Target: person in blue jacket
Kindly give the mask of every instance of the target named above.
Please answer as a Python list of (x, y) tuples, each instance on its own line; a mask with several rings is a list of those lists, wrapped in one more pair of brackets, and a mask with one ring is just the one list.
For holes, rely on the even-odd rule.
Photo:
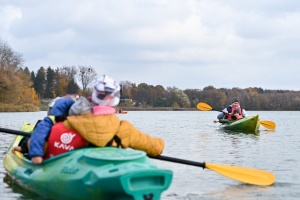
[(57, 100), (56, 100), (54, 105), (50, 111), (51, 116), (50, 114), (49, 116), (44, 118), (43, 121), (39, 122), (34, 130), (31, 135), (29, 143), (29, 157), (33, 163), (37, 164), (41, 164), (43, 162), (44, 150), (45, 143), (48, 139), (52, 126), (57, 122), (63, 121), (67, 118), (68, 112), (70, 108), (75, 102), (72, 98), (66, 97), (65, 98), (61, 98)]
[(28, 157), (33, 163), (37, 164), (41, 164), (43, 161), (45, 144), (48, 139), (52, 127), (56, 122), (60, 122), (65, 120), (68, 114), (70, 107), (76, 102), (70, 97), (57, 97), (54, 101), (50, 102), (48, 110), (48, 116), (41, 121), (36, 124), (36, 126), (31, 134), (30, 138), (28, 138), (19, 146), (13, 148), (13, 152), (15, 151), (19, 151), (23, 153), (28, 153)]

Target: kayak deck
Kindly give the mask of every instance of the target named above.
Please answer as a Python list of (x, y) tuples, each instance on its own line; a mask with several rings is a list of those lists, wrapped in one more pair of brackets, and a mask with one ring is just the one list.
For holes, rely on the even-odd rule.
[(257, 132), (259, 128), (260, 124), (259, 114), (255, 116), (248, 116), (238, 120), (232, 121), (234, 122), (225, 123), (221, 124), (221, 127), (226, 130), (236, 131), (251, 132)]

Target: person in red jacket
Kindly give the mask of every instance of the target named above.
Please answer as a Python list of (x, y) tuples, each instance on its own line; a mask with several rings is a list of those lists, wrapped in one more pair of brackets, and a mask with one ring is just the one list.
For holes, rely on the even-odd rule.
[(230, 118), (224, 119), (215, 120), (212, 122), (217, 123), (217, 122), (224, 123), (228, 123), (233, 121), (236, 120), (243, 118), (243, 117), (244, 116), (240, 115), (240, 111), (237, 107), (233, 112), (233, 114), (231, 114)]
[(231, 104), (227, 107), (225, 109), (224, 108), (222, 112), (218, 114), (217, 119), (231, 119), (231, 116), (233, 116), (235, 109), (239, 109), (239, 114), (241, 117), (245, 117), (248, 116), (248, 115), (245, 109), (241, 108), (239, 100), (236, 98), (235, 98), (232, 103), (233, 104)]

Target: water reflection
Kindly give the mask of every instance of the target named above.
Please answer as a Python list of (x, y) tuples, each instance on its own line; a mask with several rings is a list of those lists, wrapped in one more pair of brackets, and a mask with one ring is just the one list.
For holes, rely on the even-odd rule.
[(220, 190), (205, 194), (203, 196), (209, 199), (219, 200), (223, 200), (225, 196), (227, 200), (228, 199), (241, 199), (245, 200), (249, 199), (253, 199), (253, 195), (263, 193), (267, 193), (269, 189), (270, 190), (274, 190), (272, 186), (259, 187), (246, 184), (239, 184), (241, 185), (236, 185), (225, 187), (224, 189)]
[(13, 197), (16, 199), (21, 200), (27, 200), (31, 199), (40, 200), (46, 199), (26, 190), (21, 187), (7, 174), (6, 173), (2, 181), (8, 185), (7, 190), (4, 194), (5, 196), (1, 197), (5, 199), (6, 196), (9, 197), (10, 200), (12, 196)]

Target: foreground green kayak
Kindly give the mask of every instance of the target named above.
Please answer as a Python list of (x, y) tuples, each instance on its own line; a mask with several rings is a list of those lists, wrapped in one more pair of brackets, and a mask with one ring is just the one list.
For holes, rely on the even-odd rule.
[(20, 152), (12, 153), (11, 148), (18, 145), (23, 136), (17, 136), (11, 145), (4, 159), (4, 166), (9, 175), (22, 187), (46, 198), (57, 199), (83, 199), (112, 200), (116, 199), (121, 200), (159, 200), (162, 192), (166, 190), (170, 185), (172, 180), (172, 170), (160, 169), (155, 165), (151, 161), (143, 151), (128, 149), (122, 149), (110, 147), (96, 148), (85, 148), (74, 150), (64, 154), (45, 160), (42, 165), (36, 165), (26, 158)]
[(222, 123), (221, 126), (223, 128), (226, 130), (238, 131), (249, 132), (257, 132), (259, 128), (260, 124), (259, 115), (255, 115), (257, 116), (248, 116), (241, 119), (237, 120), (227, 123)]

